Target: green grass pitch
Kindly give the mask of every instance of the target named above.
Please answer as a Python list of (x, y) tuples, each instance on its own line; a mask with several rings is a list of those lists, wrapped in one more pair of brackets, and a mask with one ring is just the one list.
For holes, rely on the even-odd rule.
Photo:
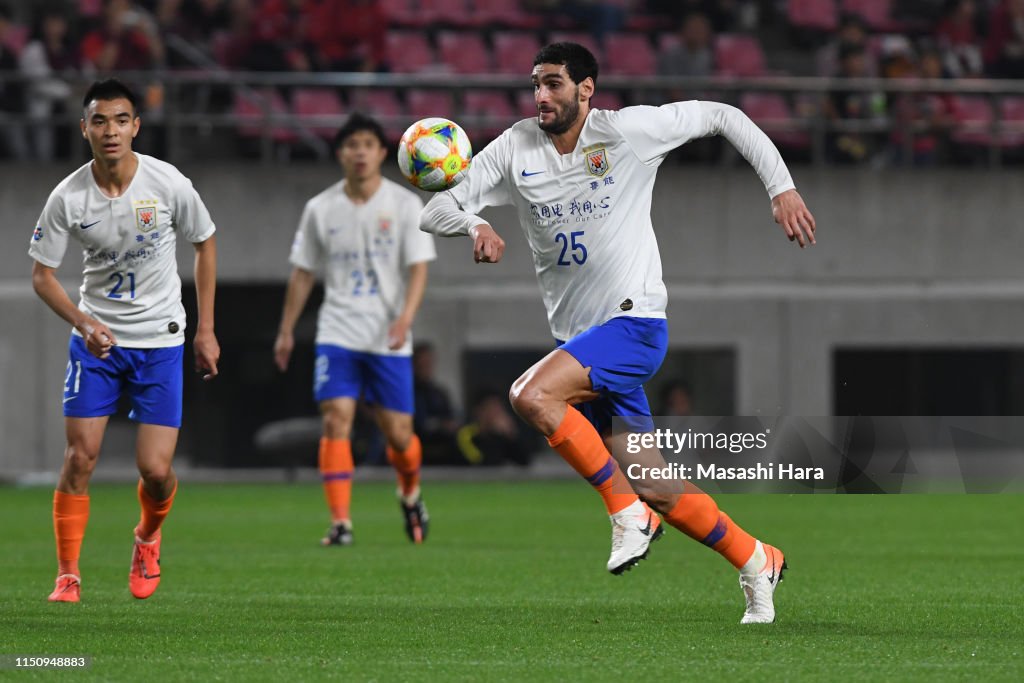
[[(83, 555), (83, 602), (78, 605), (48, 604), (55, 569), (49, 490), (0, 488), (0, 655), (92, 656), (90, 670), (60, 676), (101, 680), (436, 680), (440, 681), (611, 680), (1024, 680), (1022, 601), (1024, 496), (721, 496), (719, 502), (738, 522), (785, 550), (791, 567), (777, 593), (778, 621), (770, 626), (739, 626), (743, 603), (735, 572), (720, 557), (671, 529), (653, 548), (649, 559), (619, 578), (605, 572), (610, 533), (599, 499), (580, 482), (426, 484), (433, 525), (428, 543), (420, 548), (406, 542), (392, 485), (356, 484), (353, 502), (356, 546), (320, 549), (325, 512), (319, 487), (304, 485), (183, 485), (164, 533), (161, 587), (149, 601), (135, 601), (127, 591), (131, 530), (138, 514), (133, 486), (95, 486)], [(0, 677), (15, 680), (53, 677), (53, 671), (3, 671)]]

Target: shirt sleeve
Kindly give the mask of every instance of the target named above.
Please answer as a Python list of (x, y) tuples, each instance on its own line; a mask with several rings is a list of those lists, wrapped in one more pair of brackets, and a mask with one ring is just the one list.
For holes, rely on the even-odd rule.
[(216, 229), (208, 210), (189, 179), (182, 176), (174, 198), (175, 203), (173, 216), (175, 229), (190, 242), (199, 243), (208, 239), (215, 233)]
[(316, 227), (315, 213), (309, 202), (304, 209), (292, 244), (289, 262), (294, 266), (310, 272), (318, 272), (323, 258), (323, 248)]
[(409, 201), (405, 202), (401, 216), (402, 254), (402, 264), (407, 267), (417, 263), (428, 262), (436, 259), (436, 253), (433, 236), (419, 229), (419, 218), (423, 208), (423, 204), (418, 197), (410, 197)]
[(512, 203), (507, 170), (511, 132), (507, 130), (475, 156), (464, 181), (450, 190), (438, 194), (430, 200), (420, 216), (420, 230), (443, 236), (467, 235), (473, 226), (488, 222), (477, 215), (484, 207), (505, 205)]
[(771, 197), (795, 187), (791, 176), (778, 150), (767, 136), (740, 110), (727, 104), (695, 100), (667, 104), (659, 107), (645, 106), (629, 107), (616, 112), (614, 122), (638, 157), (645, 163), (660, 161), (669, 151), (693, 139), (717, 135), (725, 137), (755, 169)]
[(54, 269), (60, 266), (67, 248), (70, 226), (63, 198), (56, 189), (49, 197), (39, 218), (30, 240), (29, 255), (38, 262)]

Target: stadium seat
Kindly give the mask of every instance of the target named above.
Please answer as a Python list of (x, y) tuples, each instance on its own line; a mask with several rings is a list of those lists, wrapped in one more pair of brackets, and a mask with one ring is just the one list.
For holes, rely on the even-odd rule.
[(6, 34), (4, 41), (5, 46), (15, 55), (19, 55), (28, 42), (30, 30), (27, 26), (11, 23)]
[(433, 49), (424, 34), (414, 31), (387, 31), (386, 47), (389, 63), (393, 72), (400, 73), (417, 73), (430, 70), (436, 70), (437, 66)]
[(273, 88), (265, 88), (255, 92), (246, 92), (236, 91), (234, 102), (234, 115), (239, 118), (238, 131), (242, 137), (259, 138), (263, 136), (265, 130), (270, 127), (272, 139), (276, 142), (294, 142), (297, 138), (296, 132), (290, 128), (279, 123), (272, 124), (266, 120), (268, 115), (288, 118), (290, 114), (288, 106), (279, 91)]
[(787, 0), (787, 18), (790, 25), (795, 28), (810, 31), (835, 31), (838, 27), (838, 11), (834, 0)]
[(417, 17), (410, 6), (409, 0), (378, 0), (383, 10), (389, 25), (413, 25)]
[(495, 70), (502, 74), (515, 74), (527, 77), (532, 66), (533, 57), (542, 47), (539, 40), (535, 34), (524, 32), (495, 32), (493, 39), (495, 58)]
[(467, 0), (419, 0), (415, 4), (417, 21), (418, 25), (427, 26), (435, 25), (463, 27), (474, 25), (477, 20), (475, 13), (470, 12)]
[(754, 36), (735, 34), (722, 34), (716, 38), (714, 47), (716, 70), (717, 75), (740, 77), (753, 77), (765, 75), (765, 56), (759, 41)]
[(744, 93), (740, 99), (740, 107), (749, 118), (761, 127), (772, 140), (787, 147), (803, 149), (809, 148), (811, 141), (809, 132), (801, 128), (799, 120), (793, 116), (790, 106), (785, 97), (777, 93)]
[(441, 61), (449, 67), (454, 73), (476, 74), (492, 72), (491, 53), (485, 44), (482, 37), (478, 32), (464, 31), (441, 31), (438, 36), (438, 45)]
[(549, 39), (549, 43), (562, 42), (572, 42), (582, 45), (592, 52), (597, 59), (599, 64), (605, 63), (603, 58), (604, 52), (602, 47), (591, 33), (579, 31), (555, 31), (550, 34)]
[(1024, 97), (1006, 97), (1002, 99), (1000, 105), (1001, 119), (1005, 126), (1003, 135), (1004, 145), (1016, 147), (1024, 145)]
[(957, 124), (951, 135), (952, 141), (961, 145), (978, 146), (989, 146), (993, 139), (991, 128), (993, 120), (993, 110), (990, 102), (986, 97), (974, 96), (958, 96), (953, 99), (953, 108)]
[(395, 91), (380, 89), (364, 89), (349, 94), (350, 110), (357, 111), (372, 116), (380, 121), (385, 130), (385, 134), (389, 141), (394, 142), (398, 140), (412, 121), (407, 114)]
[(479, 121), (476, 126), (469, 126), (473, 130), (467, 129), (476, 149), (481, 149), (476, 143), (476, 138), (478, 133), (487, 139), (492, 139), (498, 135), (506, 128), (513, 124), (518, 118), (511, 105), (506, 92), (474, 90), (466, 92), (460, 114), (460, 120), (466, 116), (475, 118)]
[(408, 113), (414, 120), (428, 117), (437, 117), (450, 118), (454, 110), (453, 97), (450, 92), (438, 90), (412, 90), (407, 93), (408, 107)]
[(902, 26), (893, 20), (891, 10), (891, 0), (842, 0), (842, 12), (860, 16), (873, 30), (886, 32), (902, 30)]
[(521, 8), (519, 0), (469, 0), (472, 15), (478, 25), (497, 26), (519, 29), (536, 29), (541, 27), (542, 23), (540, 18), (526, 12)]
[(516, 111), (518, 115), (524, 118), (537, 118), (538, 112), (534, 98), (533, 92), (528, 90), (519, 90), (515, 96), (515, 101)]
[(622, 98), (618, 93), (605, 90), (597, 90), (591, 100), (591, 108), (596, 109), (603, 109), (616, 110), (621, 109), (624, 105)]
[[(299, 88), (292, 93), (292, 109), (302, 124), (315, 134), (326, 139), (332, 139), (342, 122), (342, 118), (345, 112), (340, 98), (333, 89), (315, 88)], [(331, 123), (329, 117), (336, 119)]]
[(605, 39), (606, 57), (608, 68), (608, 73), (618, 75), (654, 75), (657, 70), (657, 58), (646, 35), (631, 33), (609, 34)]

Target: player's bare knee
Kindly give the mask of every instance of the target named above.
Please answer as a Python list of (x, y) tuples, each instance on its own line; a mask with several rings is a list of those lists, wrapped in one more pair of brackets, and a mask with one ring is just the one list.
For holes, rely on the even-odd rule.
[(548, 396), (534, 381), (525, 379), (521, 377), (512, 386), (509, 393), (509, 400), (516, 413), (525, 420), (533, 424), (543, 412)]
[(674, 502), (678, 497), (670, 491), (641, 482), (633, 482), (633, 486), (639, 497), (652, 508), (659, 513), (666, 514), (670, 512), (674, 506)]
[(408, 448), (413, 436), (413, 430), (411, 425), (402, 425), (392, 426), (386, 436), (387, 441), (389, 446), (395, 450), (400, 451), (404, 451)]
[(65, 468), (69, 473), (89, 475), (94, 469), (98, 460), (99, 452), (99, 448), (83, 443), (72, 443), (67, 446), (65, 453)]
[(172, 475), (172, 467), (170, 462), (160, 462), (158, 463), (147, 463), (139, 466), (140, 476), (146, 484), (153, 486), (163, 486), (169, 481)]
[(340, 410), (328, 409), (323, 412), (322, 419), (323, 435), (329, 439), (350, 439), (351, 425)]

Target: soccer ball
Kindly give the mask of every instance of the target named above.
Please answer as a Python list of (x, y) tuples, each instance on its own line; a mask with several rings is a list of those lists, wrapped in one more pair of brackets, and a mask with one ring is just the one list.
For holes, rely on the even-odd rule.
[(413, 124), (406, 130), (399, 143), (397, 158), (399, 168), (404, 177), (413, 185), (422, 190), (438, 192), (452, 188), (464, 180), (472, 155), (471, 143), (465, 131), (458, 124), (443, 118), (433, 117), (423, 119)]

